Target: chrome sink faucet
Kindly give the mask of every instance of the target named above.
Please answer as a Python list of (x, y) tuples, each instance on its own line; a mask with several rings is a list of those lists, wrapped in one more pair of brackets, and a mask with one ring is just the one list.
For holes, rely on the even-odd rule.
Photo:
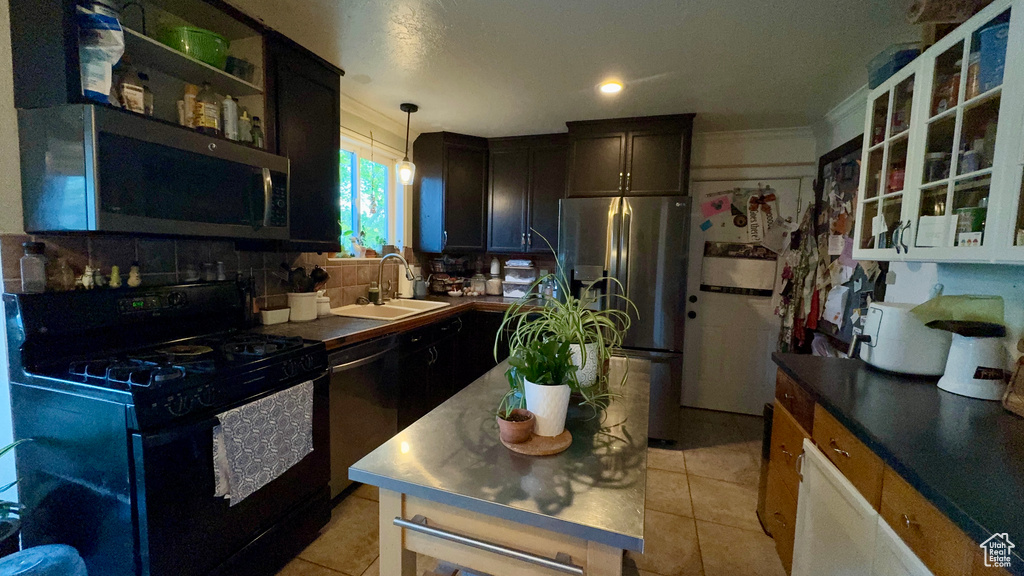
[(408, 263), (401, 254), (394, 252), (386, 255), (382, 257), (379, 263), (377, 285), (379, 290), (377, 294), (377, 300), (372, 302), (376, 305), (383, 305), (385, 302), (385, 295), (390, 292), (391, 286), (390, 280), (386, 290), (383, 284), (383, 269), (385, 260), (393, 257), (399, 259), (404, 266), (407, 279), (411, 281), (415, 279)]

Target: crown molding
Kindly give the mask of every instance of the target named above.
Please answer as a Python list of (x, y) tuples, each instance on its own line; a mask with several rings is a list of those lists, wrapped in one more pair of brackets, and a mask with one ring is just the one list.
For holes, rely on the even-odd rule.
[(855, 114), (864, 115), (869, 89), (866, 83), (831, 109), (825, 114), (824, 119), (827, 123), (834, 125)]
[[(342, 118), (346, 112), (351, 113), (367, 121), (404, 138), (405, 131), (406, 127), (405, 123), (394, 119), (363, 103), (342, 92), (341, 97)], [(410, 131), (410, 141), (414, 141), (418, 133)]]
[(702, 140), (708, 142), (748, 141), (757, 140), (773, 140), (799, 138), (814, 138), (814, 133), (810, 126), (769, 129), (699, 132), (694, 132), (693, 140)]

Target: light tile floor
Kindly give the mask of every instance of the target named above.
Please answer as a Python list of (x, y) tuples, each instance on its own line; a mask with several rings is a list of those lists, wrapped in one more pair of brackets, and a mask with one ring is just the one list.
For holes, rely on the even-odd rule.
[[(649, 448), (648, 453), (648, 473), (645, 521), (645, 554), (627, 553), (643, 576), (786, 576), (771, 539), (762, 532), (755, 514), (763, 422), (762, 418), (683, 408), (683, 442), (674, 449)], [(376, 488), (362, 485), (335, 507), (331, 520), (319, 538), (281, 571), (277, 576), (379, 576)], [(435, 565), (430, 559), (421, 556), (417, 572), (421, 575)]]

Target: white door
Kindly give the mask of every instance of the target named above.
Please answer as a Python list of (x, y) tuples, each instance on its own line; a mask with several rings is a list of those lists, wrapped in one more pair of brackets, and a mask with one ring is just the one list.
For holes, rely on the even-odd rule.
[[(684, 360), (684, 378), (681, 394), (681, 404), (685, 406), (760, 415), (764, 404), (771, 401), (774, 393), (775, 371), (770, 356), (776, 347), (780, 322), (773, 309), (771, 297), (705, 292), (700, 291), (705, 241), (749, 243), (748, 229), (736, 225), (729, 211), (706, 218), (702, 211), (702, 203), (734, 189), (755, 189), (769, 185), (777, 196), (778, 216), (796, 221), (798, 202), (806, 209), (812, 195), (808, 190), (803, 201), (799, 202), (801, 180), (795, 178), (733, 181), (707, 181), (693, 182), (691, 188), (692, 203), (687, 284), (687, 318), (685, 326)], [(771, 277), (765, 279), (772, 283), (775, 271), (770, 271)]]
[(804, 440), (804, 456), (795, 530), (792, 576), (871, 576), (879, 515), (857, 490), (843, 475), (809, 440)]
[(933, 576), (933, 574), (885, 521), (883, 518), (879, 517), (874, 560), (871, 575), (876, 576)]

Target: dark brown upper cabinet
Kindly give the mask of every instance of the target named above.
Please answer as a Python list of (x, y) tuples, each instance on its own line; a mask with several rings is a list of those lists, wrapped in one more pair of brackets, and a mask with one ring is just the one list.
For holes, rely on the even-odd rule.
[(340, 142), (340, 80), (344, 72), (288, 39), (272, 32), (267, 39), (267, 89), (273, 97), (268, 99), (267, 144), (270, 150), (290, 159), (290, 250), (332, 252), (340, 250), (339, 158)]
[[(222, 0), (155, 0), (150, 3), (183, 22), (212, 30), (232, 41), (245, 40), (251, 49), (245, 56), (264, 69), (264, 85), (253, 84), (197, 62), (146, 36), (157, 32), (153, 17), (145, 27), (142, 12), (134, 7), (122, 10), (120, 21), (125, 33), (125, 54), (138, 71), (150, 73), (156, 94), (152, 121), (177, 125), (177, 100), (182, 97), (186, 83), (199, 84), (208, 80), (217, 94), (237, 96), (251, 115), (262, 117), (267, 151), (290, 158), (290, 242), (238, 240), (244, 248), (337, 251), (340, 246), (339, 212), (340, 78), (344, 72), (286, 37), (272, 31)], [(86, 102), (82, 92), (74, 0), (9, 0), (15, 104), (17, 108), (39, 108)]]
[(570, 143), (568, 197), (667, 195), (687, 195), (688, 186), (693, 114), (588, 121), (568, 122)]
[(558, 200), (564, 197), (568, 166), (568, 139), (565, 134), (490, 139), (490, 188), (488, 208), (488, 252), (549, 252), (545, 238), (554, 245), (557, 241), (558, 225)]
[(414, 227), (414, 249), (425, 252), (438, 253), (448, 250), (457, 251), (483, 251), (486, 244), (485, 224), (488, 169), (488, 147), (486, 139), (447, 132), (421, 134), (414, 143), (413, 149), (416, 168), (413, 209)]

